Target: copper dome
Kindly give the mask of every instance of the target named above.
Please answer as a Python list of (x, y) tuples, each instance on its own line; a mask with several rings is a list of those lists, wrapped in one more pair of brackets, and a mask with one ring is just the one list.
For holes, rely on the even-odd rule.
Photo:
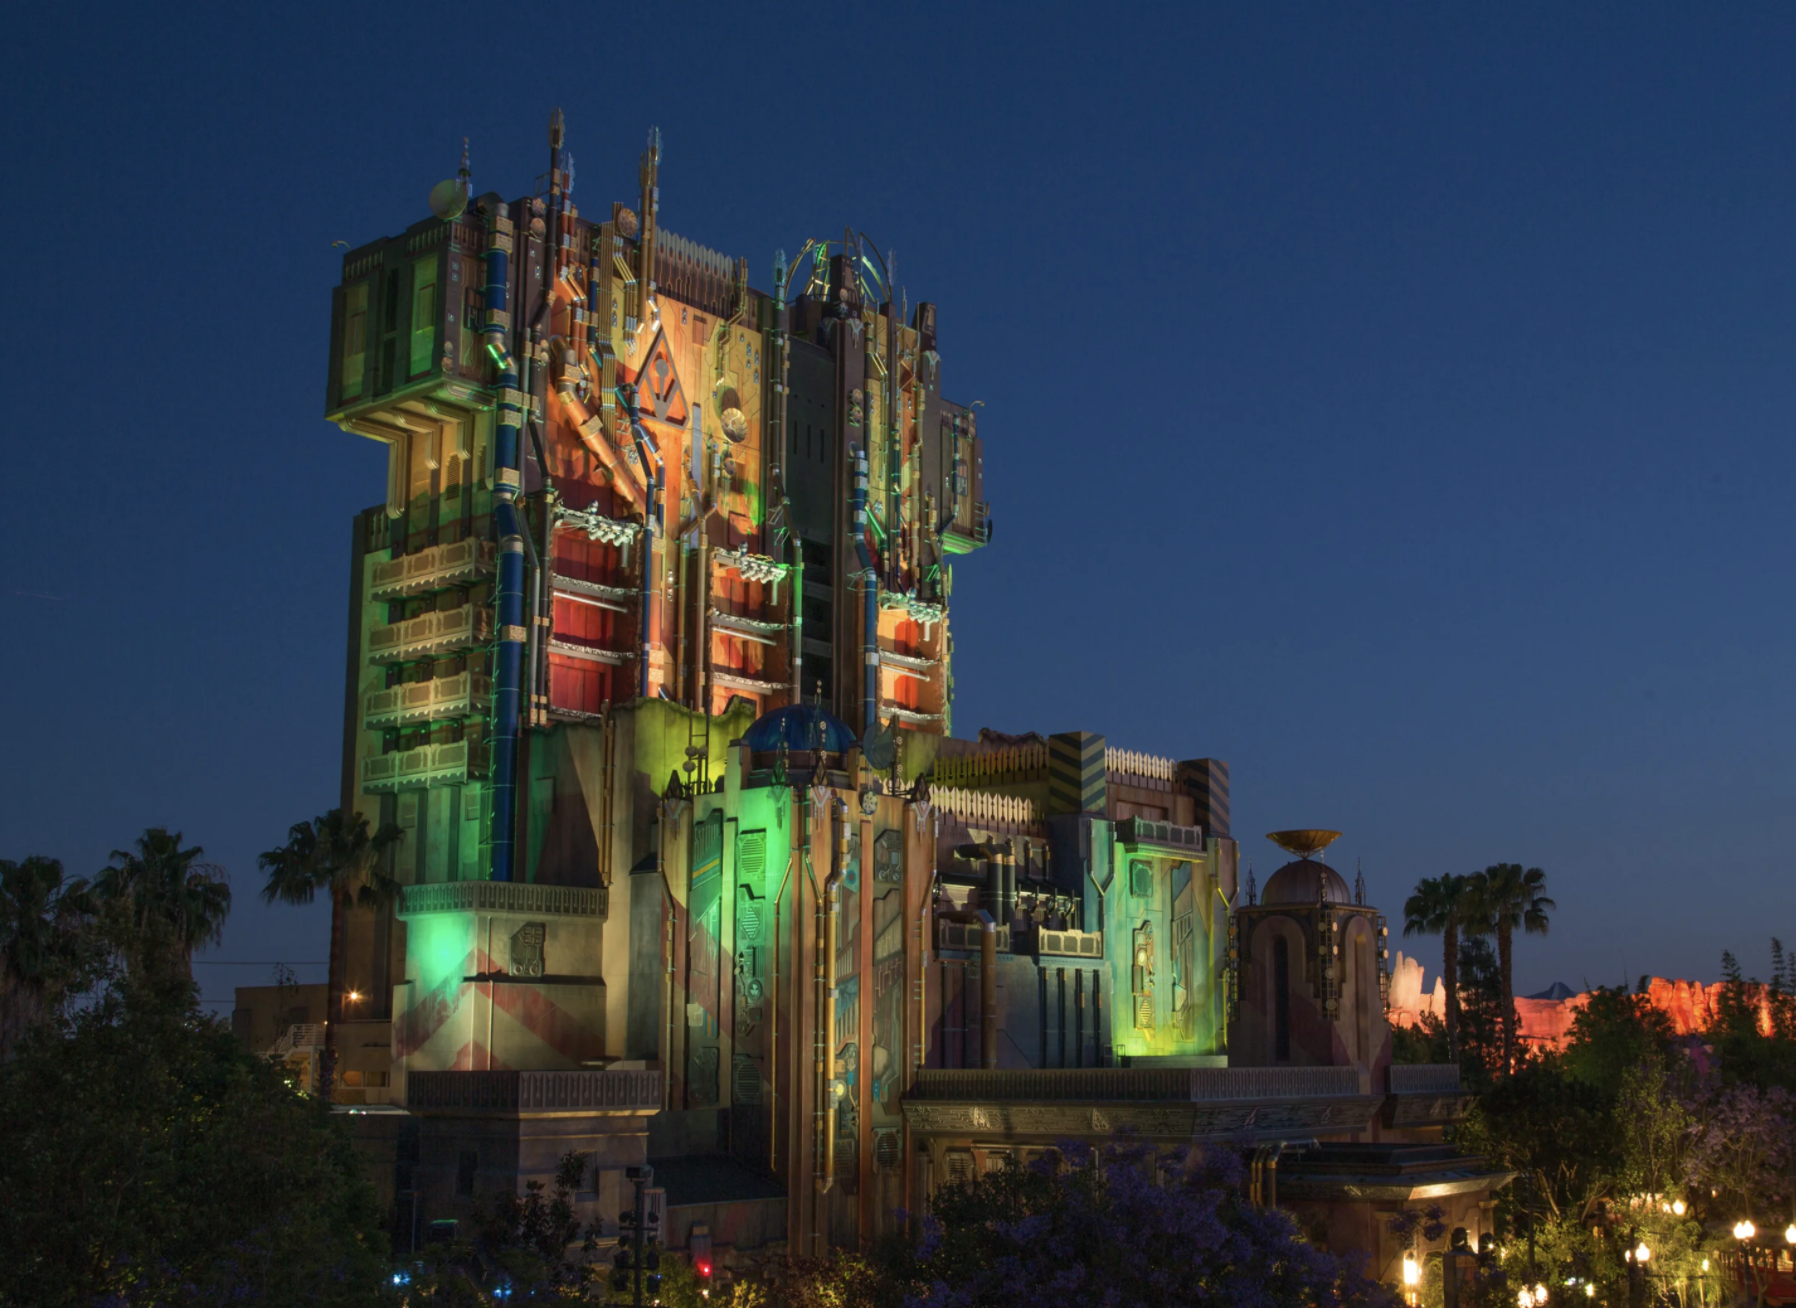
[(1352, 895), (1348, 885), (1340, 874), (1326, 864), (1310, 859), (1297, 859), (1280, 868), (1267, 880), (1260, 902), (1262, 906), (1281, 905), (1314, 905), (1320, 902), (1347, 904), (1352, 903)]

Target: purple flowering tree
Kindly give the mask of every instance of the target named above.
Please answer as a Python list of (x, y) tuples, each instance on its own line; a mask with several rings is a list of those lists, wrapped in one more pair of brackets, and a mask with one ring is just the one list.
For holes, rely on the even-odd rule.
[(1391, 1292), (1365, 1275), (1360, 1266), (1309, 1244), (1287, 1212), (1253, 1206), (1244, 1195), (1242, 1162), (1230, 1149), (1193, 1150), (1170, 1156), (1126, 1139), (1095, 1152), (1082, 1145), (1065, 1145), (1060, 1156), (1013, 1167), (938, 1192), (915, 1240), (894, 1242), (874, 1256), (882, 1300), (912, 1308), (1049, 1308), (1057, 1303), (1109, 1308), (1299, 1308), (1369, 1308), (1397, 1303)]
[(1760, 1215), (1783, 1210), (1790, 1197), (1790, 1166), (1796, 1155), (1796, 1098), (1780, 1087), (1761, 1088), (1745, 1081), (1721, 1087), (1711, 1082), (1692, 1105), (1695, 1119), (1686, 1160), (1688, 1179), (1699, 1194), (1713, 1193), (1712, 1211), (1715, 1216)]

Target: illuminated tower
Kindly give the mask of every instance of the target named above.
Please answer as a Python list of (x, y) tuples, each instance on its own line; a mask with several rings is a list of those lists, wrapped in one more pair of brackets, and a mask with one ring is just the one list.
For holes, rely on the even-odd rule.
[[(929, 737), (950, 728), (952, 561), (990, 536), (974, 413), (943, 398), (934, 306), (907, 308), (891, 254), (851, 231), (775, 257), (772, 294), (750, 287), (747, 266), (660, 226), (658, 133), (642, 155), (637, 202), (579, 211), (559, 111), (551, 122), (549, 168), (535, 195), (472, 194), (468, 168), (431, 194), (432, 218), (346, 253), (334, 303), (325, 413), (333, 423), (387, 446), (387, 498), (355, 523), (343, 803), (403, 832), (392, 859), (405, 894), (393, 913), (356, 913), (350, 922), (339, 1098), (395, 1101), (452, 1118), (419, 1168), (465, 1181), (467, 1150), (450, 1147), (480, 1093), (453, 1076), (518, 1072), (641, 1074), (616, 1105), (627, 1117), (663, 1107), (667, 1035), (644, 1005), (668, 1012), (660, 914), (685, 908), (633, 897), (631, 871), (662, 857), (670, 815), (657, 806), (723, 787), (727, 746), (766, 714), (807, 700), (869, 738), (876, 725)], [(556, 1132), (512, 1105), (500, 1173), (540, 1165)]]
[[(614, 1239), (627, 1168), (653, 1160), (663, 1171), (669, 1244), (723, 1253), (781, 1243), (797, 1254), (856, 1248), (926, 1208), (934, 1188), (1012, 1159), (1126, 1127), (1160, 1141), (1351, 1137), (1368, 1129), (1389, 1044), (1361, 952), (1372, 911), (1347, 903), (1333, 873), (1280, 872), (1280, 906), (1240, 904), (1226, 762), (1142, 755), (1086, 731), (952, 736), (952, 565), (991, 537), (974, 412), (943, 397), (935, 306), (907, 303), (892, 257), (854, 230), (775, 257), (771, 292), (751, 288), (746, 265), (661, 228), (658, 135), (641, 156), (638, 200), (579, 211), (558, 112), (542, 185), (522, 198), (472, 194), (467, 168), (431, 193), (432, 217), (348, 253), (334, 298), (326, 410), (332, 422), (387, 446), (387, 498), (355, 520), (342, 803), (400, 831), (389, 868), (404, 890), (393, 911), (350, 913), (338, 1029), (340, 1103), (361, 1106), (364, 1141), (387, 1139), (396, 1238), (470, 1216), (479, 1197), (552, 1177), (563, 1153), (587, 1157), (579, 1214)], [(1290, 1021), (1288, 1059), (1256, 969), (1277, 938), (1313, 963), (1318, 1007)], [(1445, 1121), (1457, 1090), (1394, 1077), (1410, 1088), (1391, 1121)], [(728, 1241), (690, 1226), (699, 1206), (718, 1215)], [(678, 1203), (682, 1168), (712, 1199)], [(718, 1198), (731, 1174), (755, 1184)]]

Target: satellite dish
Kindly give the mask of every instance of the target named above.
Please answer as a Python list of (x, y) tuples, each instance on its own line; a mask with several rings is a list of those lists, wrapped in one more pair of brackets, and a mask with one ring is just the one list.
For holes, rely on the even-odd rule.
[(446, 222), (453, 221), (465, 212), (469, 197), (469, 184), (465, 177), (444, 179), (433, 187), (429, 195), (429, 206), (434, 215)]
[(870, 726), (865, 732), (861, 744), (863, 757), (869, 766), (878, 771), (885, 771), (894, 765), (896, 758), (896, 742), (895, 733), (891, 725), (887, 723)]
[(470, 195), (471, 176), (469, 167), (467, 138), (464, 139), (460, 168), (457, 176), (438, 183), (430, 192), (428, 203), (432, 213), (444, 222), (450, 222), (461, 216), (465, 212)]

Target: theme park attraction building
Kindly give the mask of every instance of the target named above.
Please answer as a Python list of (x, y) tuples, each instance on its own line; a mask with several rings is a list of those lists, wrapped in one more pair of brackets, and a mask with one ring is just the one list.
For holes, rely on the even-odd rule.
[(346, 254), (333, 305), (327, 415), (388, 448), (387, 496), (355, 522), (342, 802), (401, 833), (389, 856), (404, 893), (394, 909), (349, 917), (333, 1093), (379, 1150), (402, 1245), (431, 1223), (467, 1218), (481, 1194), (549, 1177), (568, 1149), (591, 1156), (581, 1210), (614, 1234), (629, 1165), (655, 1165), (671, 1242), (731, 1251), (852, 1249), (927, 1204), (934, 1188), (1076, 1138), (1250, 1141), (1262, 1195), (1309, 1211), (1312, 1226), (1393, 1266), (1376, 1213), (1435, 1201), (1477, 1235), (1495, 1177), (1437, 1142), (1465, 1104), (1452, 1068), (1391, 1069), (1381, 919), (1304, 845), (1257, 901), (1238, 886), (1225, 763), (1137, 755), (1090, 733), (952, 736), (952, 565), (991, 540), (975, 412), (944, 397), (933, 305), (905, 309), (890, 253), (852, 232), (775, 259), (772, 292), (751, 288), (746, 265), (660, 228), (657, 137), (642, 158), (638, 204), (581, 213), (557, 115), (543, 184), (523, 199), (468, 195), (467, 173), (433, 193), (434, 217)]

